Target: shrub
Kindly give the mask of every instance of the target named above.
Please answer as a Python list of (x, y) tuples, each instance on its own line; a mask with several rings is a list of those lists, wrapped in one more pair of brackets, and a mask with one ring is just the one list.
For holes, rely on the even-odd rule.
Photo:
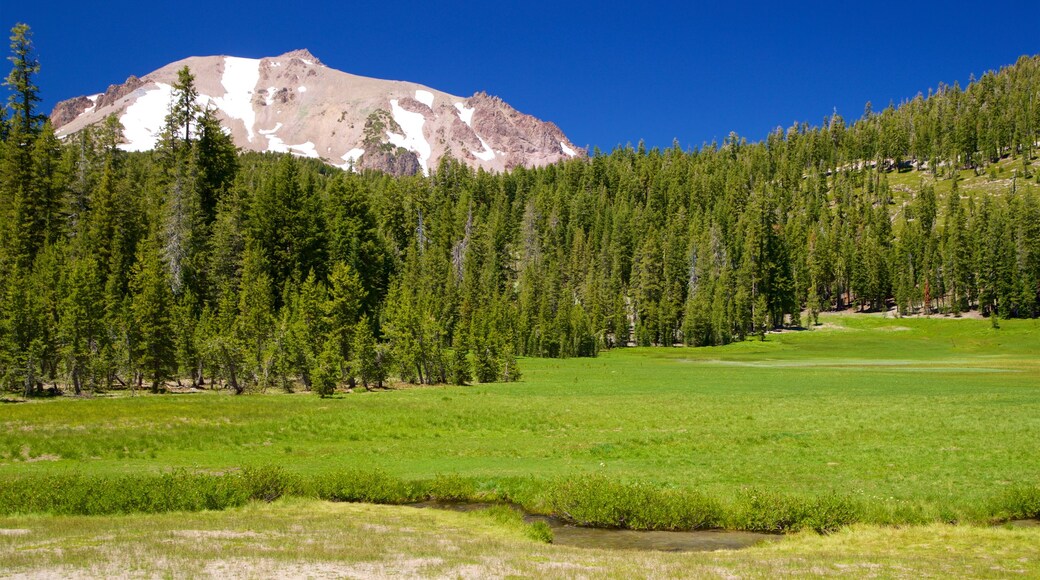
[(384, 504), (401, 504), (414, 502), (424, 498), (425, 494), (421, 486), (411, 482), (407, 482), (380, 471), (367, 471), (356, 470), (326, 474), (318, 477), (314, 484), (314, 493), (318, 498), (332, 501), (365, 502)]
[(552, 530), (548, 524), (542, 521), (536, 521), (527, 525), (526, 533), (527, 537), (535, 541), (543, 543), (552, 543), (554, 539), (554, 535)]
[(72, 474), (49, 475), (8, 479), (0, 482), (0, 514), (33, 513), (46, 513), (58, 515), (95, 515), (181, 511), (219, 510), (245, 504), (250, 498), (250, 494), (241, 477), (197, 474), (180, 470), (157, 475), (139, 475), (104, 477), (88, 477)]
[(288, 495), (297, 495), (301, 488), (297, 478), (280, 467), (272, 466), (262, 466), (260, 467), (247, 467), (242, 471), (241, 478), (250, 499), (260, 501), (271, 502)]
[(828, 495), (810, 498), (803, 498), (784, 495), (762, 490), (751, 489), (742, 491), (731, 515), (729, 526), (738, 529), (770, 533), (781, 533), (806, 529), (812, 529), (820, 533), (835, 531), (860, 519), (860, 509), (852, 500), (835, 495)]
[(463, 478), (454, 474), (452, 475), (439, 475), (433, 480), (426, 484), (427, 490), (427, 498), (433, 500), (437, 500), (449, 502), (462, 502), (476, 499), (477, 487), (473, 480)]
[(703, 529), (720, 527), (722, 511), (718, 502), (697, 492), (686, 490), (663, 489), (641, 483), (621, 483), (599, 476), (587, 476), (553, 482), (549, 494), (549, 507), (554, 514), (576, 524), (598, 527), (610, 527), (643, 530), (684, 530)]
[(1018, 485), (1008, 489), (994, 499), (990, 512), (999, 520), (1028, 519), (1040, 519), (1040, 486), (1034, 485)]
[(552, 529), (545, 521), (524, 522), (524, 514), (516, 508), (506, 505), (496, 505), (491, 507), (474, 512), (473, 514), (493, 521), (498, 525), (519, 531), (526, 537), (534, 541), (551, 544), (554, 538)]

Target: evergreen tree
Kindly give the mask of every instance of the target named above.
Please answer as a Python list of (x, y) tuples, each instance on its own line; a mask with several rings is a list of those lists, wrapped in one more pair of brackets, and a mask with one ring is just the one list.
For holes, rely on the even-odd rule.
[(459, 385), (467, 385), (472, 379), (471, 364), (469, 358), (469, 354), (468, 341), (465, 337), (465, 333), (458, 333), (452, 356), (450, 367), (450, 374), (449, 379), (452, 384)]
[(58, 331), (60, 337), (61, 353), (68, 378), (77, 394), (81, 394), (86, 384), (92, 390), (99, 388), (99, 372), (104, 368), (99, 359), (104, 339), (103, 311), (97, 307), (104, 301), (98, 265), (91, 256), (74, 258), (65, 273), (65, 278), (62, 288), (63, 295), (60, 301), (60, 325)]
[(244, 258), (241, 285), (238, 302), (238, 313), (235, 325), (238, 336), (244, 348), (246, 368), (251, 376), (251, 383), (263, 389), (269, 385), (272, 362), (268, 345), (274, 330), (274, 304), (270, 278), (267, 273), (263, 254), (256, 246), (250, 245), (246, 249)]
[(34, 136), (46, 119), (45, 115), (36, 111), (36, 106), (40, 102), (39, 89), (35, 82), (34, 76), (40, 72), (40, 65), (35, 56), (32, 41), (32, 34), (29, 26), (23, 23), (18, 23), (11, 29), (10, 44), (12, 56), (8, 57), (13, 66), (4, 83), (11, 92), (8, 101), (8, 106), (12, 112), (12, 124), (20, 130), (20, 134), (26, 137)]
[(337, 386), (341, 371), (340, 369), (341, 361), (338, 351), (338, 346), (334, 340), (330, 339), (325, 344), (317, 359), (311, 372), (313, 383), (313, 389), (322, 399), (334, 394)]
[[(358, 323), (366, 293), (356, 272), (347, 264), (340, 262), (333, 265), (329, 278), (328, 298), (323, 308), (328, 336), (336, 345), (341, 362), (351, 360), (351, 347), (353, 339), (353, 333)], [(353, 387), (353, 377), (348, 380)]]
[(381, 384), (385, 378), (385, 374), (381, 374), (376, 339), (372, 332), (371, 326), (367, 316), (363, 315), (358, 321), (353, 332), (353, 340), (351, 348), (354, 369), (366, 390), (370, 389), (370, 385)]
[(141, 377), (150, 380), (152, 393), (158, 393), (165, 381), (174, 376), (176, 362), (172, 315), (173, 299), (165, 269), (162, 265), (155, 236), (151, 234), (139, 248), (135, 265), (130, 278), (131, 312), (137, 340), (133, 354), (135, 365)]

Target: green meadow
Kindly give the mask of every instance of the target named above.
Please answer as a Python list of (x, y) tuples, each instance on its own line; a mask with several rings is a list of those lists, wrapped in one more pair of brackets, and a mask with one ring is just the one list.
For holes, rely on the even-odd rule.
[[(42, 399), (0, 406), (0, 476), (9, 488), (32, 488), (32, 480), (46, 477), (111, 478), (168, 474), (173, 470), (217, 476), (247, 468), (276, 467), (298, 487), (341, 473), (377, 474), (371, 481), (417, 482), (450, 479), (463, 487), (460, 495), (511, 500), (543, 513), (568, 500), (559, 494), (596, 495), (604, 485), (650, 493), (694, 493), (721, 514), (705, 523), (755, 528), (725, 514), (758, 510), (754, 502), (834, 500), (853, 511), (839, 520), (891, 523), (997, 520), (1029, 513), (1028, 500), (1040, 479), (1040, 321), (1008, 320), (995, 329), (986, 321), (963, 319), (898, 319), (853, 315), (826, 317), (816, 330), (770, 334), (765, 340), (707, 348), (620, 349), (589, 359), (523, 359), (524, 382), (345, 393), (326, 400), (307, 393), (233, 396), (223, 392), (133, 396), (124, 392), (87, 398)], [(624, 526), (626, 522), (590, 517), (587, 522)], [(421, 490), (400, 494), (401, 502), (423, 494)], [(2, 510), (19, 512), (16, 496)], [(642, 501), (639, 492), (617, 501)]]
[[(82, 398), (62, 397), (0, 404), (0, 573), (59, 575), (404, 575), (408, 576), (511, 575), (590, 577), (823, 574), (903, 576), (1036, 574), (1039, 529), (1016, 521), (1040, 516), (1040, 322), (961, 319), (894, 319), (865, 315), (830, 316), (813, 330), (770, 334), (763, 340), (709, 348), (621, 349), (590, 359), (521, 359), (525, 379), (520, 383), (401, 388), (339, 394), (326, 400), (309, 393), (234, 396), (223, 392), (152, 395), (121, 392)], [(725, 528), (788, 533), (784, 539), (737, 551), (694, 554), (639, 553), (547, 546), (545, 533), (502, 510), (464, 514), (374, 504), (403, 504), (427, 499), (505, 501), (582, 524), (639, 529)]]

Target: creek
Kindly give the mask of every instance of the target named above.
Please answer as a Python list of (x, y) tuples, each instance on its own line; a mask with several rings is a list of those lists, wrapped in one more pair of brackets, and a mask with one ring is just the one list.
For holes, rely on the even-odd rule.
[[(543, 522), (549, 526), (553, 533), (553, 544), (572, 547), (620, 550), (645, 550), (679, 552), (692, 552), (742, 549), (762, 542), (779, 540), (783, 536), (772, 534), (724, 530), (668, 531), (644, 531), (623, 529), (597, 528), (576, 525), (557, 517), (526, 513), (515, 504), (510, 507), (523, 513), (524, 520), (529, 523)], [(409, 505), (413, 507), (468, 512), (484, 510), (502, 504), (484, 503), (456, 503), (428, 501)]]

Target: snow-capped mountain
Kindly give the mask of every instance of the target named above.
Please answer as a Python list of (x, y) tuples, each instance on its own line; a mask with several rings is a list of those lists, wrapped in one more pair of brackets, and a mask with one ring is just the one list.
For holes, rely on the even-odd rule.
[(59, 136), (66, 136), (115, 114), (124, 126), (123, 150), (140, 151), (154, 148), (169, 107), (178, 69), (188, 65), (194, 76), (201, 106), (213, 108), (238, 145), (244, 150), (284, 152), (316, 158), (345, 169), (377, 169), (396, 174), (430, 173), (446, 153), (474, 167), (497, 172), (519, 166), (541, 166), (587, 153), (569, 141), (556, 125), (521, 113), (499, 99), (480, 92), (465, 99), (410, 82), (380, 80), (353, 75), (327, 67), (305, 49), (275, 57), (253, 59), (225, 56), (193, 57), (178, 61), (140, 78), (131, 76), (124, 84), (111, 86), (104, 93), (70, 99), (58, 104), (50, 116)]

